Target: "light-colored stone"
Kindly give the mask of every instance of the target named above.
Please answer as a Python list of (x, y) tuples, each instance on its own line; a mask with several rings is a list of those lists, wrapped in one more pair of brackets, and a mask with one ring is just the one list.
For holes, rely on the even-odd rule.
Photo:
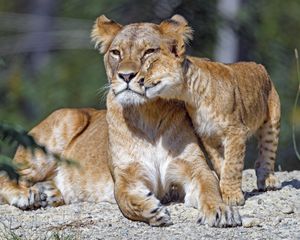
[(294, 211), (293, 207), (292, 207), (288, 205), (284, 205), (281, 209), (281, 211), (285, 214), (290, 214), (294, 213)]
[(242, 226), (248, 228), (253, 227), (260, 226), (261, 222), (261, 220), (257, 218), (245, 217), (243, 218), (242, 219)]

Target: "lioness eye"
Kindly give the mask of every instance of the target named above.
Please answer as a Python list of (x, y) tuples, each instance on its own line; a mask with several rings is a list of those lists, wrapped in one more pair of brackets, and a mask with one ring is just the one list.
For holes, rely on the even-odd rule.
[(157, 49), (151, 48), (145, 51), (144, 56), (148, 55), (155, 52), (156, 50)]
[(120, 56), (120, 51), (115, 49), (113, 50), (111, 50), (111, 52), (113, 55)]

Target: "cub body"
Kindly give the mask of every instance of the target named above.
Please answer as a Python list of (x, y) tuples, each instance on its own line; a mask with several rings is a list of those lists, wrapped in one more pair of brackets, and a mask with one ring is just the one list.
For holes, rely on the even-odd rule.
[(220, 184), (223, 200), (227, 203), (234, 205), (242, 205), (244, 201), (241, 185), (246, 143), (247, 138), (254, 134), (258, 137), (259, 149), (259, 155), (255, 164), (258, 189), (273, 189), (279, 187), (278, 181), (274, 174), (276, 152), (278, 144), (280, 121), (280, 101), (277, 93), (265, 69), (262, 65), (251, 62), (243, 62), (231, 64), (224, 64), (187, 56), (184, 60), (176, 56), (168, 49), (161, 49), (160, 54), (145, 74), (145, 79), (141, 87), (145, 90), (145, 94), (150, 100), (158, 97), (185, 101), (186, 108), (193, 122), (194, 128), (200, 137), (217, 173), (220, 178)]

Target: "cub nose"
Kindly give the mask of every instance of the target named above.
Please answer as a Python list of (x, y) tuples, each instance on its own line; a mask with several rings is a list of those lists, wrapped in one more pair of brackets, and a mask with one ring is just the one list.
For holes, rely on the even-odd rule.
[(132, 73), (118, 73), (118, 76), (126, 82), (130, 82), (137, 74), (137, 73), (130, 72)]

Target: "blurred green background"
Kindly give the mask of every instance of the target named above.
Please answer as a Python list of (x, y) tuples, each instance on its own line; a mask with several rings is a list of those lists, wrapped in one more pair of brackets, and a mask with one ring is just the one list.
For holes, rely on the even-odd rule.
[[(105, 108), (105, 102), (101, 94), (101, 88), (106, 82), (105, 73), (101, 56), (93, 48), (89, 36), (91, 28), (96, 17), (102, 14), (122, 24), (144, 21), (157, 23), (177, 13), (183, 15), (189, 22), (195, 31), (194, 39), (188, 48), (189, 54), (226, 62), (243, 61), (255, 61), (265, 65), (280, 95), (282, 106), (282, 118), (280, 143), (277, 161), (277, 169), (282, 170), (300, 169), (300, 161), (296, 157), (292, 142), (293, 103), (298, 86), (294, 48), (300, 48), (300, 0), (209, 0), (101, 0), (91, 0), (87, 1), (79, 0), (0, 0), (0, 122), (8, 123), (21, 126), (26, 129), (30, 129), (54, 110), (63, 107), (86, 107)], [(251, 140), (248, 149), (245, 167), (252, 167), (257, 153), (255, 140)], [(295, 111), (296, 137), (300, 145), (300, 107)], [(13, 150), (5, 150), (11, 154)]]

